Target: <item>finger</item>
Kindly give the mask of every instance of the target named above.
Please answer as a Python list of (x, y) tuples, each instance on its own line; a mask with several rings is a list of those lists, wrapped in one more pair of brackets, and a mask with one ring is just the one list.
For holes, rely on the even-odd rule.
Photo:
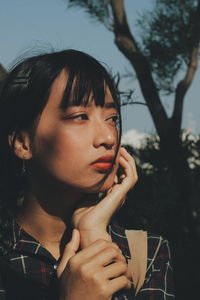
[(114, 182), (116, 185), (118, 183), (118, 179), (117, 175), (115, 175)]
[(122, 169), (123, 169), (123, 173), (121, 177), (120, 175), (120, 181), (122, 184), (122, 180), (127, 178), (127, 179), (131, 178), (129, 179), (135, 178), (135, 170), (134, 165), (131, 165), (130, 162), (128, 162), (122, 155), (119, 159), (119, 163)]
[(120, 182), (119, 183), (114, 185), (108, 192), (106, 196), (101, 200), (95, 208), (95, 210), (99, 210), (97, 212), (100, 217), (100, 213), (102, 217), (102, 218), (107, 217), (108, 219), (120, 208), (124, 201), (127, 193), (134, 185), (136, 183), (137, 179), (136, 175), (134, 175), (133, 168), (135, 167), (131, 166), (122, 156), (119, 158), (119, 162), (122, 167), (124, 171), (123, 178), (121, 177)]
[(94, 212), (100, 218), (104, 221), (108, 223), (110, 219), (117, 210), (122, 206), (125, 201), (127, 192), (134, 186), (137, 181), (138, 178), (135, 164), (134, 160), (124, 148), (121, 148), (120, 151), (119, 159), (118, 160), (124, 172), (124, 173), (121, 178), (121, 182), (117, 183), (109, 190), (107, 194), (94, 208)]
[(134, 157), (130, 155), (127, 150), (123, 147), (121, 147), (120, 150), (120, 155), (123, 155), (126, 159), (127, 161), (131, 161), (133, 158)]
[(120, 249), (118, 247), (118, 249), (111, 247), (109, 247), (104, 249), (96, 255), (90, 258), (91, 262), (95, 261), (97, 265), (102, 266), (106, 266), (117, 261), (120, 262), (124, 263), (126, 262), (125, 258), (122, 254)]
[(134, 158), (129, 154), (125, 148), (121, 147), (120, 152), (120, 157), (122, 156), (133, 168), (134, 166), (135, 171), (136, 170), (136, 166)]
[(61, 275), (67, 264), (70, 258), (75, 255), (78, 250), (80, 243), (80, 235), (78, 230), (76, 229), (75, 228), (72, 232), (72, 236), (70, 241), (66, 246), (63, 253), (61, 260), (57, 269), (57, 273), (58, 277)]
[(130, 187), (132, 187), (134, 186), (138, 179), (138, 177), (135, 163), (133, 158), (132, 158), (127, 161), (127, 159), (123, 156), (122, 155), (119, 159), (119, 163), (124, 172), (123, 176), (120, 177), (121, 181), (121, 183), (128, 182), (126, 183), (130, 183)]
[[(84, 258), (84, 262), (88, 264), (87, 265), (88, 270), (93, 270), (96, 268), (98, 268), (102, 274), (103, 275), (105, 275), (106, 271), (105, 268), (107, 268), (110, 264), (110, 266), (115, 264), (117, 262), (121, 262), (122, 264), (126, 264), (126, 261), (124, 256), (122, 255), (120, 250), (110, 247), (112, 248), (107, 248), (102, 250), (102, 251), (87, 259)], [(113, 272), (112, 276), (114, 274)]]
[(122, 275), (123, 276), (120, 276), (111, 280), (109, 280), (108, 287), (109, 291), (111, 294), (111, 295), (122, 289), (129, 289), (131, 288), (131, 284), (130, 282), (126, 276)]
[(128, 268), (126, 262), (120, 261), (118, 261), (105, 267), (103, 271), (104, 274), (104, 278), (111, 279), (118, 277), (122, 275), (128, 276)]
[(136, 166), (134, 158), (130, 155), (124, 147), (121, 147), (120, 149), (120, 153), (121, 155), (130, 165), (131, 166), (135, 176), (137, 177), (137, 173)]
[(113, 248), (119, 251), (120, 251), (118, 245), (112, 242), (109, 242), (105, 240), (104, 240), (99, 239), (97, 240), (76, 254), (78, 260), (84, 258), (86, 260), (90, 259), (95, 256), (102, 251), (107, 248)]

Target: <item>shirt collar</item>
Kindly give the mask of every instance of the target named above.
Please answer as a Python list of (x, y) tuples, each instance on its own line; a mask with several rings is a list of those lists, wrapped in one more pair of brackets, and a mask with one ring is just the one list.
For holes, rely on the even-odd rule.
[(22, 253), (20, 254), (25, 254), (45, 257), (45, 258), (54, 262), (56, 261), (55, 259), (45, 247), (38, 241), (22, 229), (18, 224), (14, 218), (13, 217), (11, 229), (12, 227), (12, 242), (13, 240), (12, 246), (13, 250)]
[(116, 243), (118, 245), (126, 259), (127, 261), (131, 257), (129, 248), (127, 238), (125, 233), (125, 229), (119, 225), (115, 222), (111, 222), (113, 223), (109, 226), (109, 234), (111, 235), (112, 241)]

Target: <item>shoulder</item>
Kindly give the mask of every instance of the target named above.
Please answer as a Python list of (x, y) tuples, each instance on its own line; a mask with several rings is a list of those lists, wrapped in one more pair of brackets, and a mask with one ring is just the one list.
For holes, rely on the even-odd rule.
[[(120, 247), (120, 243), (124, 245), (122, 250), (125, 249), (125, 255), (128, 260), (132, 259), (139, 264), (138, 274), (143, 276), (139, 276), (138, 278), (142, 277), (143, 279), (139, 285), (140, 287), (138, 294), (138, 297), (149, 297), (153, 297), (156, 299), (174, 299), (173, 274), (171, 264), (171, 260), (170, 253), (169, 244), (168, 240), (160, 235), (149, 232), (145, 232), (141, 230), (127, 230), (117, 225), (113, 225), (115, 226), (111, 226), (111, 234), (113, 241), (117, 243)], [(128, 243), (127, 235), (130, 240), (131, 237), (131, 243)], [(132, 245), (133, 245), (132, 250), (128, 247)], [(140, 245), (144, 245), (145, 242), (145, 248)]]
[(154, 233), (141, 230), (133, 230), (128, 229), (128, 230), (115, 223), (109, 226), (109, 232), (111, 236), (113, 241), (117, 243), (120, 247), (124, 249), (128, 257), (129, 255), (130, 257), (129, 244), (128, 246), (127, 235), (129, 235), (135, 241), (140, 238), (145, 239), (146, 239), (147, 249), (147, 269), (149, 269), (154, 262), (158, 261), (165, 262), (163, 261), (168, 261), (170, 258), (170, 252), (169, 243), (167, 239), (162, 236), (158, 234), (154, 234)]
[[(139, 252), (140, 254), (140, 249), (136, 249), (139, 247), (145, 247), (146, 249), (147, 265), (147, 271), (153, 268), (153, 270), (156, 264), (156, 268), (157, 267), (169, 262), (169, 260), (171, 260), (169, 244), (168, 240), (161, 235), (156, 234), (149, 232), (141, 230), (125, 230), (126, 237), (127, 236), (130, 240), (132, 237), (132, 244), (134, 244), (133, 248), (136, 253)], [(131, 245), (131, 243), (128, 244)]]
[(147, 266), (147, 270), (151, 267), (153, 263), (161, 263), (168, 262), (171, 257), (170, 258), (170, 254), (169, 243), (167, 239), (160, 235), (155, 234), (148, 232), (147, 235), (147, 239), (148, 251), (147, 260), (148, 265)]
[[(139, 263), (139, 279), (143, 278), (139, 287), (137, 291), (139, 290), (138, 295), (140, 298), (139, 294), (157, 299), (174, 299), (174, 295), (173, 272), (171, 262), (170, 252), (168, 240), (161, 236), (153, 233), (146, 232), (146, 241), (137, 243), (135, 239), (135, 245), (131, 253), (133, 253), (133, 262), (134, 260), (134, 255), (137, 261), (136, 267)], [(137, 231), (137, 234), (142, 236), (142, 240), (145, 236), (142, 231)], [(145, 245), (146, 251), (143, 249), (142, 245)], [(146, 263), (143, 261), (146, 260)]]
[(147, 274), (153, 270), (166, 264), (169, 264), (169, 268), (171, 268), (169, 261), (171, 260), (170, 249), (168, 240), (161, 235), (141, 230), (127, 230), (117, 224), (112, 224), (109, 228), (110, 233), (113, 241), (118, 244), (121, 249), (126, 257), (126, 258), (130, 259), (131, 257), (130, 244), (127, 238), (132, 239), (132, 244), (134, 244), (134, 252), (140, 248), (144, 245), (147, 249), (147, 254), (146, 252), (147, 260)]

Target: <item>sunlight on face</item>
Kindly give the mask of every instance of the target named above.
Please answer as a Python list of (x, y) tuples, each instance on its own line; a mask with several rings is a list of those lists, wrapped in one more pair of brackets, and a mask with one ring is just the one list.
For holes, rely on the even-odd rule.
[(118, 119), (118, 113), (111, 95), (109, 89), (107, 89), (104, 107), (96, 106), (91, 96), (91, 100), (87, 106), (70, 106), (64, 111), (60, 109), (60, 104), (66, 84), (66, 73), (63, 71), (55, 80), (47, 103), (41, 115), (36, 131), (34, 142), (33, 172), (39, 181), (41, 176), (45, 176), (72, 188), (85, 192), (91, 192), (104, 191), (110, 188), (113, 183), (117, 168), (117, 164), (114, 162), (118, 144), (118, 131), (117, 127)]

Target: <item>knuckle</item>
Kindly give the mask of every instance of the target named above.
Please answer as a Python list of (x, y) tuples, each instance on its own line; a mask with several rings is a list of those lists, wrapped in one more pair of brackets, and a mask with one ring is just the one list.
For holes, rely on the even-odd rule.
[(108, 242), (102, 239), (98, 239), (96, 242), (98, 246), (105, 247), (106, 247)]
[(121, 261), (120, 263), (120, 267), (124, 273), (125, 272), (126, 272), (128, 268), (127, 264), (126, 263)]
[(105, 284), (101, 284), (99, 287), (99, 295), (103, 298), (107, 297), (108, 295), (108, 290)]
[(95, 289), (97, 292), (97, 293), (100, 297), (101, 298), (105, 299), (106, 296), (107, 298), (108, 291), (107, 287), (104, 281), (102, 283), (102, 278), (100, 274), (98, 274), (98, 272), (93, 273), (91, 274), (91, 278), (90, 278), (92, 283), (95, 288)]
[(98, 273), (93, 273), (92, 276), (93, 283), (96, 285), (100, 285), (101, 281)]
[(90, 277), (90, 273), (89, 270), (88, 265), (83, 263), (83, 264), (80, 265), (79, 272), (82, 278), (83, 277), (88, 277), (86, 278)]
[(127, 277), (123, 275), (122, 277), (121, 275), (121, 282), (124, 287), (128, 285), (129, 281)]
[(106, 249), (108, 250), (107, 251), (108, 255), (113, 256), (111, 257), (116, 257), (119, 253), (118, 249), (112, 248), (114, 247), (110, 247)]
[(123, 254), (122, 253), (120, 257), (122, 262), (127, 266), (126, 258), (125, 258)]
[(118, 262), (119, 267), (124, 268), (126, 268), (127, 264), (125, 262), (121, 261)]
[(119, 247), (116, 243), (112, 242), (111, 243), (111, 247), (116, 248), (114, 249), (119, 249)]
[(77, 265), (76, 258), (75, 257), (71, 257), (68, 262), (69, 267), (71, 271), (75, 271), (77, 269)]

